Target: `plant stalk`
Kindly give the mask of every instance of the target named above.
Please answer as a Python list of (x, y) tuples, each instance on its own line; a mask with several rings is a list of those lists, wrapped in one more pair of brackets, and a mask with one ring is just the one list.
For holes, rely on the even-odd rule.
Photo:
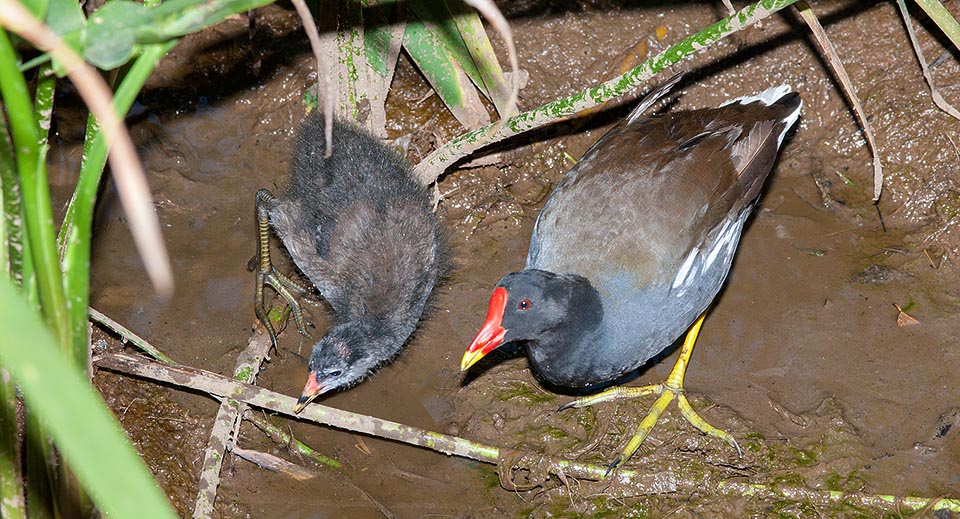
[[(40, 140), (41, 134), (34, 117), (34, 112), (25, 79), (17, 68), (17, 58), (6, 32), (0, 31), (0, 90), (10, 123), (21, 186), (24, 222), (28, 236), (28, 244), (36, 274), (42, 311), (46, 322), (51, 328), (61, 347), (67, 352), (70, 342), (70, 336), (68, 328), (66, 301), (61, 280), (62, 276), (56, 252), (55, 235), (45, 159), (46, 144)], [(41, 84), (47, 80), (40, 78)]]
[(415, 174), (422, 185), (431, 185), (447, 167), (478, 149), (524, 132), (556, 122), (630, 91), (649, 79), (662, 70), (708, 47), (717, 41), (741, 30), (793, 4), (797, 0), (761, 0), (742, 9), (738, 12), (707, 27), (670, 47), (624, 74), (579, 93), (463, 134), (431, 153), (415, 167)]
[[(81, 162), (79, 178), (58, 236), (58, 243), (61, 255), (68, 303), (70, 335), (75, 344), (86, 343), (89, 330), (88, 313), (92, 224), (98, 190), (106, 162), (108, 150), (106, 136), (92, 114), (88, 119), (83, 156)], [(148, 45), (125, 74), (114, 94), (114, 108), (118, 114), (126, 114), (129, 110), (150, 74), (155, 68), (159, 60), (176, 45), (176, 41)], [(89, 375), (89, 348), (85, 346), (82, 356), (77, 358)]]

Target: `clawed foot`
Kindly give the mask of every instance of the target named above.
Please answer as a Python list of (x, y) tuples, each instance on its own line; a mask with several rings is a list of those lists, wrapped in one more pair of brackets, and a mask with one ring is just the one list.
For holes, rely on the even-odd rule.
[(269, 238), (269, 209), (277, 201), (268, 190), (262, 189), (256, 193), (256, 203), (258, 227), (258, 248), (257, 261), (255, 313), (269, 334), (274, 350), (278, 348), (277, 334), (264, 305), (264, 286), (269, 285), (289, 305), (299, 332), (306, 337), (311, 337), (307, 330), (300, 303), (296, 297), (305, 295), (309, 292), (308, 288), (292, 280), (281, 273), (272, 265), (270, 257)]
[(637, 428), (636, 432), (621, 452), (608, 466), (607, 475), (620, 466), (633, 455), (649, 434), (670, 402), (675, 398), (682, 416), (704, 434), (724, 440), (736, 449), (738, 456), (742, 457), (742, 451), (732, 435), (707, 423), (693, 408), (684, 394), (683, 379), (687, 364), (703, 320), (702, 315), (691, 328), (686, 337), (678, 360), (670, 375), (664, 383), (640, 387), (615, 387), (591, 396), (579, 398), (560, 407), (559, 411), (571, 408), (581, 408), (599, 403), (629, 399), (654, 394), (659, 396)]
[(300, 304), (296, 297), (302, 296), (308, 292), (307, 288), (289, 279), (271, 266), (267, 272), (257, 271), (256, 292), (257, 290), (255, 309), (257, 317), (266, 329), (271, 338), (273, 349), (277, 349), (277, 334), (264, 305), (263, 299), (263, 292), (264, 286), (269, 286), (275, 290), (279, 296), (283, 298), (290, 307), (298, 331), (305, 337), (312, 337), (306, 329), (306, 325)]

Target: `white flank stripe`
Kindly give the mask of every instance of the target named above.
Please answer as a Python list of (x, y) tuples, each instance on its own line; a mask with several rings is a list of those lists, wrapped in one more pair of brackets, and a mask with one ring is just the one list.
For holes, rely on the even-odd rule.
[(699, 248), (694, 248), (688, 255), (681, 266), (674, 280), (671, 288), (674, 289), (684, 283), (687, 279), (695, 259), (699, 253)]

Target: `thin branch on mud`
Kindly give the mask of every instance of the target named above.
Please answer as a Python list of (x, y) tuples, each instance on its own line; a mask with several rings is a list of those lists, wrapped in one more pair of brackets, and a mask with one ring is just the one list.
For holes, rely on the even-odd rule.
[[(145, 358), (124, 353), (116, 353), (95, 358), (98, 367), (234, 399), (295, 418), (305, 419), (330, 426), (428, 448), (439, 452), (499, 465), (501, 456), (515, 466), (522, 462), (534, 463), (538, 469), (559, 476), (595, 480), (603, 479), (605, 467), (514, 452), (367, 416), (328, 407), (314, 403), (297, 416), (291, 412), (296, 399), (195, 368), (157, 363)], [(720, 481), (712, 486), (721, 494), (733, 496), (753, 496), (765, 498), (806, 500), (819, 503), (850, 501), (873, 508), (888, 509), (892, 506), (914, 510), (926, 509), (960, 511), (960, 500), (816, 490), (798, 487)], [(676, 480), (672, 473), (641, 474), (628, 470), (620, 470), (610, 474), (611, 485), (606, 492), (633, 496), (647, 494), (675, 492), (702, 492), (711, 481), (702, 478)]]
[[(499, 463), (502, 449), (455, 437), (313, 403), (298, 415), (292, 412), (297, 399), (261, 388), (241, 383), (220, 375), (191, 367), (160, 364), (141, 357), (124, 353), (116, 353), (97, 357), (94, 364), (99, 367), (233, 399), (291, 417), (302, 419), (350, 431), (424, 447), (450, 455), (454, 455), (493, 464)], [(635, 495), (672, 492), (676, 490), (676, 484), (671, 473), (643, 474), (629, 470), (618, 470), (606, 478)], [(579, 462), (536, 456), (539, 466), (548, 473), (555, 474), (563, 472), (566, 476), (592, 480), (604, 479), (607, 467)]]
[[(279, 443), (289, 446), (296, 454), (310, 459), (317, 463), (337, 469), (342, 468), (341, 462), (325, 456), (315, 449), (295, 438), (267, 420), (248, 409), (242, 417)], [(89, 308), (91, 319), (120, 335), (121, 342), (130, 342), (155, 359), (170, 364), (177, 364), (170, 357), (122, 325), (93, 308)], [(346, 477), (341, 480), (354, 488), (386, 517), (391, 519), (396, 516), (385, 506), (368, 492), (355, 484)], [(260, 352), (259, 348), (246, 348), (240, 356), (237, 363), (250, 365), (255, 361)], [(242, 450), (238, 453), (238, 447), (234, 444), (230, 451), (242, 457), (244, 453), (248, 454), (253, 451)], [(211, 432), (211, 437), (222, 436), (224, 432)], [(217, 423), (226, 425), (230, 422), (226, 419), (221, 422), (214, 422), (214, 430)], [(204, 498), (204, 502), (213, 503), (213, 497)], [(221, 406), (226, 402), (235, 402), (234, 400), (222, 399)], [(248, 461), (259, 464), (260, 462), (246, 457)], [(262, 333), (251, 338), (251, 342), (258, 336), (262, 338)], [(206, 457), (203, 464), (206, 466)]]
[(176, 365), (176, 361), (163, 353), (148, 342), (127, 328), (92, 307), (89, 307), (89, 316), (91, 320), (107, 328), (120, 336), (120, 343), (131, 343), (145, 353), (156, 360)]
[(254, 450), (244, 449), (234, 445), (231, 450), (233, 454), (262, 468), (287, 475), (299, 481), (316, 478), (317, 474), (311, 470), (271, 454)]
[[(286, 445), (296, 454), (310, 459), (319, 464), (325, 465), (338, 470), (343, 466), (337, 461), (325, 456), (268, 421), (265, 417), (259, 416), (256, 412), (251, 410), (245, 414), (244, 419), (249, 421), (263, 432), (279, 443)], [(352, 481), (350, 477), (345, 477), (340, 473), (335, 471), (331, 477), (336, 477), (338, 482), (352, 487), (373, 505), (385, 517), (389, 519), (396, 518), (395, 514), (391, 511), (371, 494)]]
[(110, 147), (110, 162), (123, 208), (129, 219), (131, 231), (140, 256), (156, 291), (163, 297), (167, 297), (173, 292), (173, 280), (172, 269), (162, 237), (159, 223), (145, 175), (139, 162), (132, 142), (113, 106), (110, 89), (94, 68), (86, 63), (47, 26), (38, 20), (16, 0), (0, 0), (0, 24), (31, 43), (36, 48), (49, 53), (66, 67), (68, 74), (84, 101), (101, 125)]
[(916, 511), (926, 509), (935, 510), (948, 510), (960, 513), (960, 500), (943, 498), (906, 497), (880, 494), (852, 493), (836, 491), (813, 490), (801, 487), (742, 483), (727, 481), (722, 481), (717, 484), (717, 490), (726, 495), (748, 496), (772, 499), (785, 499), (824, 504), (843, 502), (850, 502), (862, 506), (884, 510), (894, 507)]
[[(220, 481), (220, 473), (225, 452), (232, 450), (237, 439), (240, 423), (248, 408), (247, 404), (226, 397), (222, 402), (215, 418), (204, 457), (193, 518), (211, 517)], [(272, 345), (269, 335), (262, 333), (255, 333), (250, 337), (247, 347), (239, 354), (234, 373), (234, 378), (253, 384), (260, 368)]]
[(331, 458), (325, 456), (308, 445), (302, 442), (284, 431), (279, 427), (271, 423), (266, 418), (259, 416), (256, 412), (250, 411), (243, 417), (249, 421), (260, 430), (277, 442), (286, 445), (290, 448), (297, 454), (310, 459), (317, 463), (338, 469), (343, 467), (341, 463)]
[(752, 25), (792, 4), (797, 0), (761, 0), (679, 42), (622, 75), (582, 92), (461, 135), (430, 154), (415, 167), (415, 173), (419, 182), (424, 185), (432, 184), (448, 166), (484, 146), (563, 119), (625, 93), (653, 77), (657, 73), (710, 46), (717, 41)]
[(854, 88), (851, 80), (845, 69), (837, 51), (810, 7), (804, 0), (796, 2), (795, 7), (810, 30), (821, 49), (831, 70), (839, 81), (842, 89), (850, 103), (859, 122), (873, 157), (874, 181), (873, 201), (878, 202), (882, 191), (883, 181), (882, 165), (879, 156), (879, 151), (876, 144), (873, 131)]

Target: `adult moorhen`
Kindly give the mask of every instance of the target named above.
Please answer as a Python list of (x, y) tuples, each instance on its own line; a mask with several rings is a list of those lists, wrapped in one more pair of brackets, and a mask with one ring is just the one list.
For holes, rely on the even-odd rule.
[(649, 394), (661, 395), (621, 454), (610, 465), (611, 471), (629, 458), (645, 438), (669, 402), (676, 396), (682, 414), (704, 433), (724, 439), (740, 450), (732, 436), (709, 425), (694, 412), (683, 393), (683, 377), (704, 313), (727, 277), (742, 229), (787, 132), (799, 116), (802, 100), (785, 85), (727, 102), (720, 107), (643, 116), (643, 112), (669, 91), (679, 79), (679, 75), (652, 91), (625, 119), (593, 145), (556, 187), (537, 220), (524, 270), (504, 275), (493, 292), (485, 322), (462, 358), (462, 371), (502, 344), (524, 340), (530, 363), (542, 379), (559, 386), (582, 388), (609, 382), (639, 367), (690, 329), (673, 372), (664, 383), (640, 388), (615, 387), (593, 396), (578, 399), (560, 409)]
[(290, 304), (299, 331), (307, 336), (300, 307), (294, 296), (306, 293), (307, 289), (283, 275), (270, 262), (269, 227), (273, 227), (297, 265), (334, 310), (334, 325), (313, 347), (308, 366), (308, 379), (294, 412), (299, 412), (320, 394), (357, 383), (372, 370), (395, 357), (416, 328), (444, 263), (444, 250), (426, 190), (416, 182), (403, 159), (357, 127), (338, 121), (333, 126), (334, 144), (332, 157), (324, 158), (322, 115), (316, 112), (307, 117), (299, 130), (287, 193), (279, 199), (263, 188), (256, 195), (259, 242), (256, 296), (256, 312), (276, 347), (276, 334), (263, 306), (263, 286), (270, 285)]

